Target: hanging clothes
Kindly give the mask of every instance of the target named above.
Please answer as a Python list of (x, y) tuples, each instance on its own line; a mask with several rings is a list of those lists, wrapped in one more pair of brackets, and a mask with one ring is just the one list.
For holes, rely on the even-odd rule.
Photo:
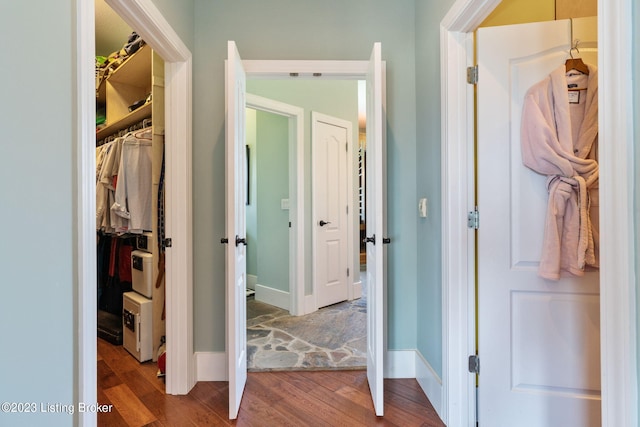
[(588, 267), (598, 267), (598, 167), (597, 156), (598, 134), (598, 76), (596, 67), (589, 66), (589, 74), (580, 73), (574, 70), (567, 71), (564, 64), (544, 79), (529, 89), (524, 100), (521, 133), (523, 163), (532, 170), (547, 176), (547, 186), (549, 198), (545, 221), (543, 247), (538, 274), (545, 279), (558, 280), (563, 271), (580, 277)]
[(152, 228), (152, 151), (151, 130), (128, 134), (125, 138), (122, 145), (121, 156), (115, 193), (115, 201), (111, 206), (112, 218), (116, 233), (134, 233), (139, 234)]

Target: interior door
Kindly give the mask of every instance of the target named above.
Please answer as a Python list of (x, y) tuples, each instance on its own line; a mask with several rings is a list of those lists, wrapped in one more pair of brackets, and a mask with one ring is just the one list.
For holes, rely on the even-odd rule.
[(245, 118), (246, 76), (242, 62), (234, 42), (228, 41), (228, 57), (226, 65), (226, 180), (225, 184), (226, 206), (226, 233), (227, 237), (226, 254), (226, 280), (227, 338), (229, 393), (229, 419), (237, 418), (247, 376), (246, 327), (246, 221), (245, 209), (246, 197)]
[(580, 55), (587, 63), (596, 64), (596, 18), (574, 19), (573, 24), (568, 20), (479, 29), (477, 35), (478, 75), (478, 122), (477, 175), (480, 222), (478, 233), (478, 349), (481, 362), (478, 393), (479, 423), (486, 426), (600, 426), (599, 278), (597, 272), (586, 273), (584, 277), (565, 277), (556, 282), (540, 278), (537, 273), (542, 246), (544, 220), (548, 197), (545, 177), (523, 167), (520, 144), (520, 126), (524, 94), (529, 88), (565, 62), (568, 57), (572, 37), (580, 40)]
[(366, 129), (367, 141), (366, 156), (367, 196), (366, 200), (367, 266), (367, 376), (376, 414), (381, 417), (384, 412), (383, 380), (384, 332), (384, 304), (386, 273), (385, 263), (386, 211), (386, 149), (384, 135), (384, 124), (382, 77), (381, 44), (375, 42), (370, 59), (366, 82), (367, 92), (367, 101)]
[(312, 111), (312, 136), (314, 189), (313, 194), (314, 203), (315, 261), (316, 288), (318, 308), (348, 300), (348, 262), (350, 258), (347, 250), (348, 236), (348, 215), (347, 146), (352, 130), (351, 122)]

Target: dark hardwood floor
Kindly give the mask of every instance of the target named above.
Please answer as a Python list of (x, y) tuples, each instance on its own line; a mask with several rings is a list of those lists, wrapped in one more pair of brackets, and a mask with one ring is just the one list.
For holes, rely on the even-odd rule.
[(165, 395), (163, 380), (156, 377), (157, 366), (150, 362), (140, 364), (120, 346), (114, 346), (98, 338), (98, 386), (97, 397), (100, 404), (113, 405), (112, 412), (98, 414), (98, 426), (229, 426), (341, 426), (444, 426), (415, 379), (385, 379), (385, 417), (376, 417), (369, 392), (365, 371), (306, 371), (249, 373), (238, 419), (234, 421), (228, 420), (228, 382), (198, 382), (187, 396)]

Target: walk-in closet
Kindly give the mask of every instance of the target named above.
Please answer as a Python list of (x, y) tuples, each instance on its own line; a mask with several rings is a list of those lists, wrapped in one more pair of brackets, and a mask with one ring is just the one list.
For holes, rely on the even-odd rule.
[(164, 62), (158, 55), (101, 0), (96, 0), (96, 211), (98, 342), (98, 371), (111, 369), (100, 351), (106, 349), (111, 354), (130, 355), (134, 363), (157, 365), (157, 382), (162, 383), (165, 370), (165, 320), (164, 251), (166, 243), (164, 236)]

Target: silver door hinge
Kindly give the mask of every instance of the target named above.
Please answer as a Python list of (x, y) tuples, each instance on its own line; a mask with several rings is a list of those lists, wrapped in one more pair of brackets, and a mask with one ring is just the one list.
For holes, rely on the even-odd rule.
[(474, 85), (478, 83), (478, 67), (476, 64), (475, 66), (467, 67), (467, 82), (468, 84), (472, 84)]
[(477, 207), (472, 211), (468, 212), (468, 228), (477, 229), (479, 229), (479, 212)]
[(346, 142), (345, 145), (345, 151), (348, 152), (348, 142)]
[(479, 374), (480, 368), (480, 360), (478, 355), (470, 355), (468, 359), (468, 370), (470, 373)]

